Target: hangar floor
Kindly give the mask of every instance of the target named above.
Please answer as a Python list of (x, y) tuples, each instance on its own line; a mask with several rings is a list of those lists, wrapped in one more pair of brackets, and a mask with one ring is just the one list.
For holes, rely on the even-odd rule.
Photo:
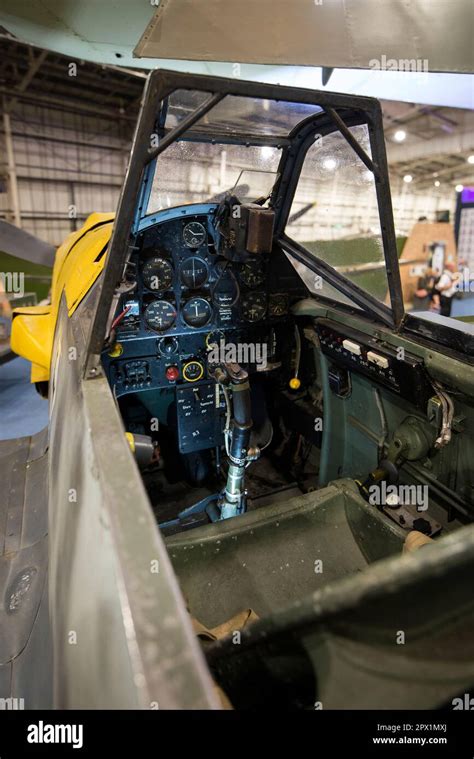
[(17, 358), (0, 366), (0, 440), (32, 435), (44, 428), (48, 423), (48, 402), (41, 398), (29, 381), (30, 363), (21, 358)]

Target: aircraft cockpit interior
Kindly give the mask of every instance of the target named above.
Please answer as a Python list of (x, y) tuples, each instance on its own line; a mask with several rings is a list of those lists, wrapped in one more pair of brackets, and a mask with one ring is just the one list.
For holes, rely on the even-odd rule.
[[(428, 545), (470, 523), (474, 514), (472, 358), (472, 336), (448, 326), (435, 330), (430, 321), (404, 314), (384, 149), (376, 101), (341, 95), (337, 109), (323, 99), (320, 105), (177, 89), (164, 98), (156, 120), (145, 123), (151, 135), (127, 237), (115, 229), (112, 244), (125, 250), (100, 358), (155, 517), (191, 613), (209, 634), (213, 673), (236, 707), (260, 706), (275, 690), (289, 705), (307, 707), (314, 690), (304, 654), (298, 649), (286, 662), (268, 653), (265, 672), (251, 645), (245, 653), (245, 673), (253, 672), (261, 686), (251, 695), (239, 671), (239, 654), (228, 641), (220, 643), (209, 631), (247, 609), (261, 619), (275, 614), (283, 637), (307, 609), (296, 610), (300, 600), (345, 578), (348, 593), (356, 593), (358, 575), (375, 562), (400, 556), (410, 533)], [(337, 219), (330, 213), (334, 195), (359, 197), (346, 216)], [(380, 645), (384, 645), (383, 621), (379, 619)]]

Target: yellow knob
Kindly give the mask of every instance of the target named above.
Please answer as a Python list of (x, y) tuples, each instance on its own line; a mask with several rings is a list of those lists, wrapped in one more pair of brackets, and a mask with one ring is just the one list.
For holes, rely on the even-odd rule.
[(123, 354), (123, 345), (120, 343), (115, 343), (108, 353), (109, 356), (113, 358), (117, 358)]
[(294, 377), (290, 380), (289, 384), (290, 388), (296, 390), (300, 388), (301, 384), (300, 378)]

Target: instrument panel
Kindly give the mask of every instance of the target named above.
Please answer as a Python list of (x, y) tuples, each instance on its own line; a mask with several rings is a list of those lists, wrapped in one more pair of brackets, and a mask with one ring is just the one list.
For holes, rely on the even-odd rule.
[(266, 316), (279, 318), (288, 313), (289, 305), (287, 293), (267, 293), (265, 288), (267, 262), (257, 259), (241, 264), (232, 263), (217, 255), (213, 231), (209, 230), (207, 217), (198, 217), (194, 220), (170, 222), (157, 245), (144, 235), (142, 252), (136, 263), (138, 288), (136, 297), (124, 302), (124, 307), (131, 306), (123, 320), (122, 329), (136, 330), (140, 328), (158, 333), (173, 332), (178, 333), (187, 328), (198, 329), (209, 325), (218, 326), (239, 322), (254, 324), (263, 320)]
[(219, 236), (214, 224), (215, 207), (210, 207), (207, 216), (177, 209), (175, 214), (141, 232), (137, 238), (127, 271), (130, 288), (121, 299), (115, 320), (116, 325), (115, 346), (103, 358), (116, 395), (184, 384), (196, 385), (209, 380), (206, 360), (209, 349), (222, 342), (254, 341), (267, 344), (269, 359), (275, 358), (276, 330), (286, 332), (291, 303), (306, 294), (304, 286), (280, 250), (270, 263), (270, 256), (250, 258), (244, 263), (230, 261), (219, 254)]

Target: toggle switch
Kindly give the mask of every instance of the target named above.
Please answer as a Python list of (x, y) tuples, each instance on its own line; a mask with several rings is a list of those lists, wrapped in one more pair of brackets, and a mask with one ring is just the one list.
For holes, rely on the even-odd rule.
[(387, 369), (389, 366), (389, 362), (386, 357), (376, 353), (370, 350), (367, 354), (367, 360), (370, 362), (383, 369)]
[(343, 348), (355, 355), (361, 356), (361, 346), (358, 344), (348, 339), (344, 339), (342, 343)]

